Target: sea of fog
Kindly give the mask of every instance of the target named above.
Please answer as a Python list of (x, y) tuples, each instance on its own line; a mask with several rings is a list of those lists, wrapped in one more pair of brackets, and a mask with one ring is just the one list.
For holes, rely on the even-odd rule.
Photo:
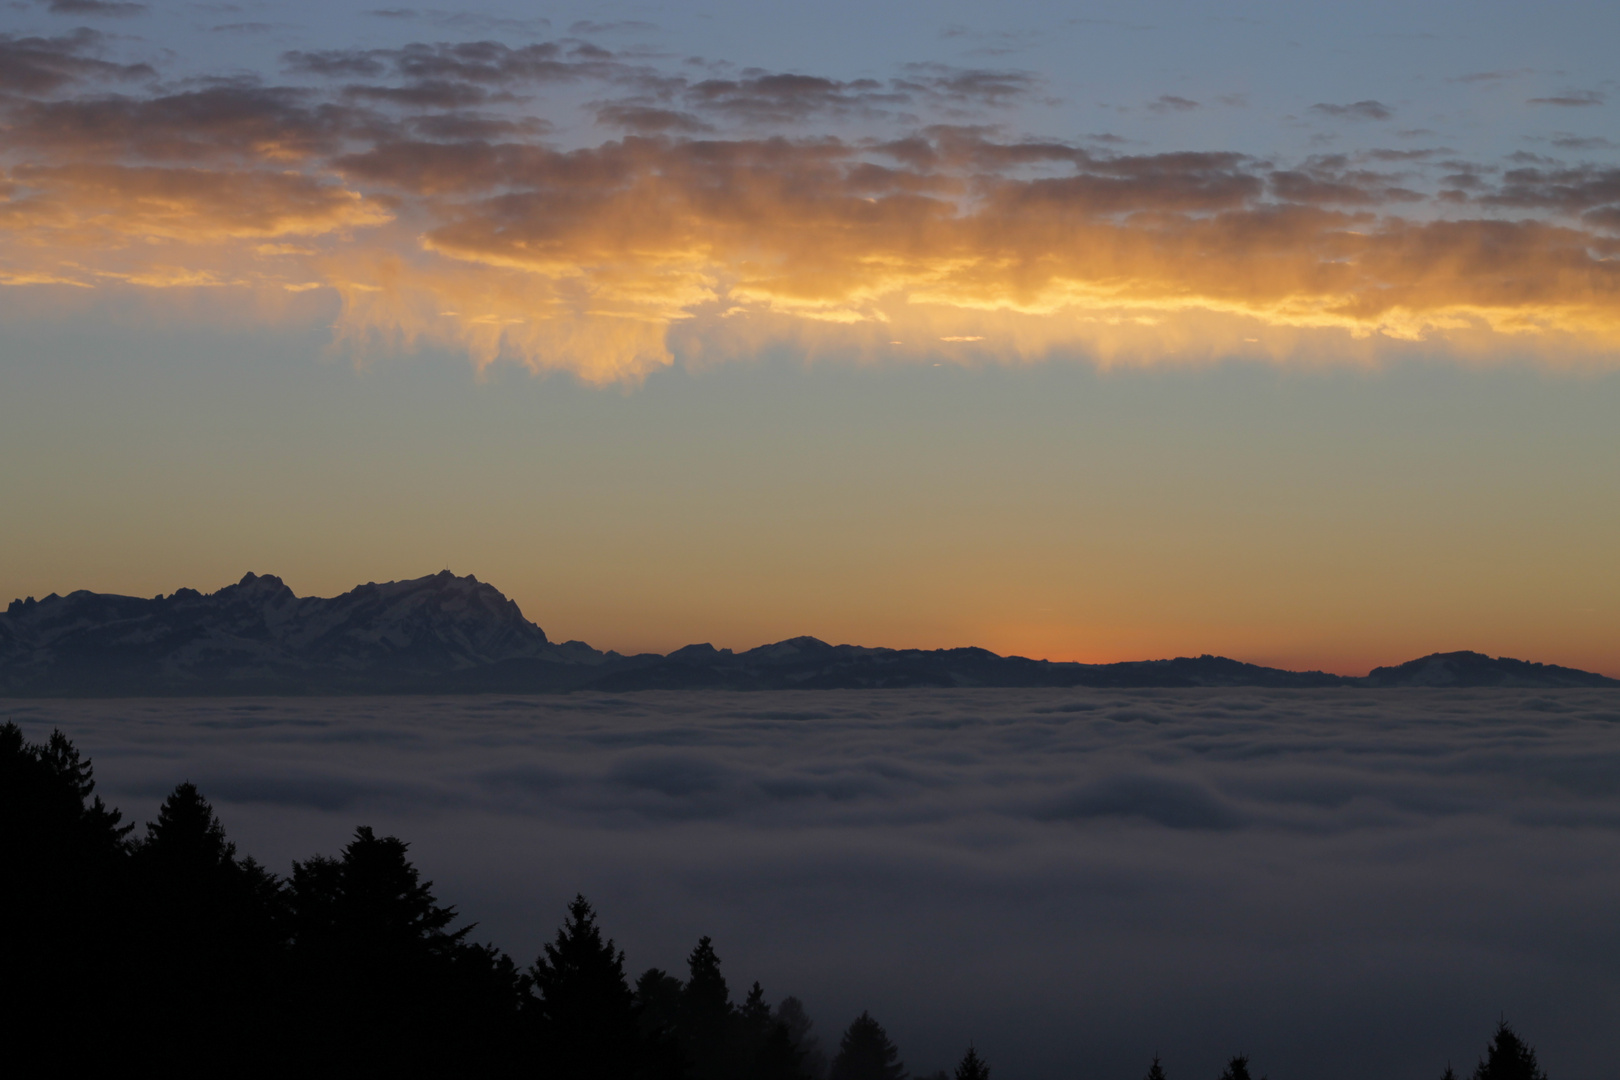
[(1553, 1080), (1613, 1077), (1620, 1061), (1620, 691), (1001, 690), (90, 701), (0, 701), (0, 713), (37, 739), (59, 726), (93, 759), (101, 795), (142, 823), (176, 782), (191, 779), (213, 802), (233, 840), (279, 873), (294, 859), (338, 850), (360, 823), (403, 837), (437, 893), (525, 965), (555, 929), (576, 890), (591, 899), (634, 973), (654, 965), (679, 972), (699, 935), (712, 935), (736, 997), (757, 978), (771, 1000), (800, 996), (826, 1044), (863, 1008), (885, 1024), (914, 1074), (950, 1065), (971, 1039), (1003, 1080), (1091, 1077), (1136, 1080), (1158, 1052), (1172, 1080), (1214, 1080), (1226, 1056), (1243, 1051), (1271, 1078), (1435, 1080), (1448, 1062), (1470, 1070), (1501, 1015), (1535, 1045)]

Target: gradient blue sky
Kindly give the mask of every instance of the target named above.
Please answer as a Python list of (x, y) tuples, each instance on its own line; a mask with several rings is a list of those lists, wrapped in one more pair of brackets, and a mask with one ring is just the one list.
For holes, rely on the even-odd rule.
[[(152, 4), (139, 13), (61, 1), (0, 10), (10, 68), (0, 115), (0, 596), (216, 588), (253, 569), (312, 594), (448, 568), (496, 583), (553, 636), (631, 652), (703, 641), (740, 648), (795, 634), (890, 646), (977, 645), (1039, 657), (1104, 660), (1205, 652), (1353, 673), (1437, 649), (1471, 648), (1620, 674), (1619, 172), (1612, 55), (1620, 10), (1608, 5), (1063, 4), (512, 5), (382, 16), (345, 4)], [(506, 53), (552, 42), (560, 74), (408, 68), (487, 40)]]

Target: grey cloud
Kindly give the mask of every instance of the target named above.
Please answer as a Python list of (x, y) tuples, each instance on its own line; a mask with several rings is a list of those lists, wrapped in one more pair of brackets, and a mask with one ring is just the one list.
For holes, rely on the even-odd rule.
[(343, 88), (344, 97), (360, 100), (380, 102), (420, 109), (463, 109), (501, 99), (502, 95), (493, 95), (485, 88), (465, 82), (434, 79), (425, 79), (400, 87), (358, 84), (351, 84)]
[(469, 41), (465, 42), (413, 43), (398, 49), (355, 49), (294, 51), (283, 54), (283, 61), (291, 71), (326, 77), (379, 77), (389, 73), (414, 83), (455, 82), (489, 86), (504, 86), (590, 79), (614, 79), (626, 75), (629, 69), (613, 60), (613, 54), (589, 44), (548, 42), (514, 47), (495, 41)]
[(1571, 91), (1557, 95), (1527, 99), (1527, 103), (1533, 105), (1568, 107), (1586, 107), (1603, 105), (1606, 99), (1604, 95), (1596, 91)]
[(1319, 103), (1311, 106), (1310, 111), (1337, 119), (1371, 120), (1380, 121), (1390, 119), (1394, 114), (1393, 108), (1376, 100), (1364, 100), (1348, 104)]
[(1605, 149), (1614, 149), (1619, 145), (1606, 138), (1593, 136), (1581, 136), (1560, 132), (1553, 135), (1550, 141), (1552, 145), (1561, 149), (1576, 150)]
[(906, 66), (907, 76), (891, 83), (896, 89), (915, 92), (942, 102), (992, 108), (1007, 107), (1032, 96), (1040, 87), (1040, 78), (1028, 72), (983, 68), (959, 68), (937, 63), (914, 63)]
[(1519, 69), (1483, 71), (1465, 74), (1454, 78), (1449, 81), (1465, 84), (1485, 84), (1492, 85), (1517, 78), (1535, 74), (1535, 70), (1527, 68)]
[(388, 125), (363, 109), (323, 102), (307, 91), (296, 88), (225, 83), (200, 89), (148, 98), (115, 95), (27, 103), (14, 110), (8, 136), (15, 144), (66, 149), (82, 154), (119, 153), (151, 159), (199, 160), (233, 154), (253, 154), (262, 145), (273, 144), (287, 153), (311, 154), (336, 150), (349, 138), (379, 139), (389, 130)]
[(598, 106), (595, 113), (598, 123), (642, 134), (694, 134), (713, 130), (713, 126), (684, 111), (662, 108), (650, 104), (627, 102), (608, 102)]
[(47, 6), (50, 13), (83, 17), (114, 17), (118, 18), (138, 16), (150, 10), (146, 4), (113, 0), (50, 0)]
[(568, 32), (575, 35), (629, 32), (639, 33), (654, 32), (660, 29), (657, 25), (649, 22), (634, 20), (607, 22), (588, 20), (580, 20), (569, 26)]
[(554, 130), (549, 122), (533, 117), (514, 119), (499, 116), (453, 110), (410, 117), (405, 123), (411, 133), (422, 138), (441, 141), (463, 141), (520, 140), (540, 138)]
[(93, 54), (105, 40), (101, 34), (85, 27), (72, 33), (53, 37), (24, 37), (0, 33), (0, 89), (25, 94), (49, 93), (73, 84), (93, 81), (155, 78), (156, 72), (147, 63), (121, 64), (100, 59)]
[(813, 115), (843, 115), (865, 113), (910, 103), (910, 96), (874, 79), (859, 79), (847, 82), (809, 75), (747, 71), (738, 79), (706, 79), (686, 87), (684, 97), (693, 107), (751, 122), (787, 123), (801, 121)]
[(1271, 188), (1278, 198), (1289, 202), (1326, 205), (1365, 206), (1421, 200), (1421, 195), (1400, 183), (1401, 177), (1372, 170), (1353, 168), (1351, 159), (1344, 155), (1322, 155), (1310, 159), (1299, 169), (1273, 171), (1268, 178)]
[(693, 108), (754, 123), (794, 123), (816, 116), (881, 116), (899, 108), (926, 105), (952, 112), (968, 109), (1007, 107), (1034, 94), (1040, 81), (1030, 73), (928, 63), (907, 65), (904, 77), (883, 81), (875, 79), (836, 80), (825, 77), (749, 69), (736, 78), (712, 78), (681, 86), (678, 93)]
[(324, 77), (379, 77), (389, 70), (378, 52), (371, 50), (348, 49), (344, 50), (293, 51), (282, 54), (283, 63), (292, 71)]
[(1519, 208), (1547, 208), (1563, 213), (1577, 213), (1610, 204), (1620, 204), (1620, 168), (1582, 167), (1560, 169), (1524, 168), (1503, 172), (1500, 188), (1480, 198), (1486, 204)]
[[(1168, 210), (1214, 210), (1240, 207), (1260, 194), (1263, 182), (1248, 170), (1249, 160), (1238, 154), (1188, 152), (1093, 159), (1072, 150), (1068, 159), (1076, 162), (1079, 172), (1076, 176), (1035, 180), (1019, 188), (1017, 199), (1028, 204), (1069, 203), (1086, 206), (1091, 213), (1125, 213), (1150, 207)], [(1010, 146), (1005, 158), (1017, 157), (1019, 150), (1027, 151), (1034, 160), (1049, 153), (1054, 161), (1064, 157), (1058, 148)]]
[(1370, 160), (1382, 162), (1415, 162), (1424, 160), (1445, 151), (1431, 148), (1406, 150), (1377, 148), (1363, 152), (1360, 156)]
[(517, 18), (491, 15), (465, 10), (452, 11), (429, 9), (420, 13), (442, 27), (481, 33), (494, 33), (535, 35), (547, 32), (552, 26), (551, 20), (540, 16)]
[(1589, 211), (1582, 214), (1582, 219), (1597, 227), (1613, 232), (1620, 232), (1620, 207), (1606, 207)]
[(1194, 111), (1201, 107), (1199, 102), (1176, 95), (1161, 95), (1147, 106), (1150, 111), (1162, 114), (1173, 112), (1183, 112)]

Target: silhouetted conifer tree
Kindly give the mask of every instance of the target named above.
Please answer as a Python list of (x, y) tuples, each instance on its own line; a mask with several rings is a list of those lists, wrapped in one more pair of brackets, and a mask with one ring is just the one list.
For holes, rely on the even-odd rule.
[(231, 1049), (274, 1027), (276, 978), (285, 941), (281, 883), (251, 860), (239, 860), (211, 806), (193, 784), (181, 783), (165, 801), (143, 840), (133, 844), (129, 870), (133, 926), (125, 941), (125, 995), (131, 1004), (132, 1041), (182, 1070), (209, 1070)]
[(1504, 1019), (1499, 1024), (1492, 1042), (1487, 1049), (1486, 1057), (1479, 1062), (1474, 1074), (1474, 1080), (1547, 1080), (1545, 1073), (1539, 1068), (1534, 1050), (1518, 1038)]
[(473, 927), (451, 930), (456, 910), (439, 904), (406, 857), (407, 844), (393, 837), (377, 838), (369, 827), (360, 827), (339, 860), (318, 856), (294, 865), (291, 884), (296, 970), (301, 985), (302, 1030), (316, 1043), (312, 1049), (339, 1071), (352, 1070), (369, 1076), (394, 1072), (406, 1075), (499, 1072), (519, 1007), (519, 980), (514, 964), (495, 948), (468, 945), (463, 940)]
[(1451, 1065), (1448, 1063), (1442, 1077), (1442, 1080), (1458, 1080), (1457, 1075)]
[(720, 960), (709, 937), (703, 936), (688, 958), (689, 976), (682, 989), (677, 1027), (683, 1048), (696, 1080), (728, 1080), (740, 1070), (732, 1030), (735, 1013), (726, 981), (720, 970)]
[(977, 1053), (975, 1048), (971, 1044), (955, 1069), (954, 1080), (989, 1080), (990, 1068)]
[(639, 1014), (638, 1020), (644, 1043), (648, 1071), (652, 1076), (685, 1077), (689, 1071), (679, 1032), (683, 985), (680, 980), (657, 968), (650, 968), (638, 978), (634, 994)]
[(672, 1033), (676, 1030), (680, 1010), (683, 986), (680, 980), (658, 968), (650, 968), (638, 978), (634, 992), (640, 1015), (642, 1031), (660, 1030)]
[(7, 1064), (20, 1075), (61, 1069), (36, 1070), (31, 1054), (57, 1055), (70, 1046), (75, 1066), (96, 1072), (116, 1060), (118, 1039), (105, 1026), (110, 1017), (108, 991), (126, 924), (120, 876), (129, 826), (119, 824), (121, 816), (94, 794), (93, 768), (59, 730), (43, 744), (28, 743), (16, 723), (0, 725), (0, 939), (0, 982), (11, 990), (2, 1004), (7, 1029), (28, 1037), (8, 1041)]
[(1237, 1055), (1231, 1058), (1220, 1080), (1251, 1080), (1251, 1075), (1248, 1066), (1249, 1060), (1247, 1055)]
[(1155, 1055), (1145, 1080), (1166, 1080), (1166, 1075), (1162, 1067), (1159, 1056)]
[(688, 957), (689, 977), (683, 988), (683, 1007), (690, 1011), (715, 1016), (730, 1015), (733, 1008), (727, 983), (720, 969), (720, 961), (709, 937), (703, 936)]
[(801, 1054), (800, 1067), (804, 1074), (812, 1080), (821, 1080), (826, 1075), (827, 1060), (819, 1039), (813, 1032), (813, 1021), (808, 1017), (800, 1000), (790, 995), (779, 1003), (776, 1010), (777, 1019), (784, 1027), (794, 1048)]
[(756, 1053), (753, 1067), (749, 1074), (752, 1080), (811, 1080), (804, 1067), (804, 1054), (794, 1043), (790, 1032), (786, 1024), (778, 1020), (772, 1022), (763, 1043)]
[(764, 998), (764, 993), (759, 981), (754, 981), (744, 1003), (738, 1011), (740, 1019), (751, 1030), (763, 1035), (773, 1021), (770, 1007)]
[[(792, 1028), (772, 1010), (765, 1000), (762, 986), (755, 981), (744, 1003), (738, 1010), (734, 1025), (737, 1059), (745, 1065), (741, 1075), (751, 1080), (811, 1080), (804, 1066), (805, 1053), (797, 1045)], [(803, 1019), (801, 1006), (798, 1018)]]
[(882, 1026), (864, 1010), (851, 1024), (842, 1037), (839, 1050), (831, 1065), (830, 1080), (904, 1080), (907, 1072), (899, 1059), (897, 1048), (891, 1042)]
[(638, 1074), (642, 1067), (636, 1002), (625, 978), (622, 952), (616, 950), (611, 939), (604, 941), (590, 904), (578, 894), (569, 907), (568, 919), (530, 971), (536, 994), (533, 1006), (546, 1065), (560, 1075), (588, 1080), (623, 1080)]

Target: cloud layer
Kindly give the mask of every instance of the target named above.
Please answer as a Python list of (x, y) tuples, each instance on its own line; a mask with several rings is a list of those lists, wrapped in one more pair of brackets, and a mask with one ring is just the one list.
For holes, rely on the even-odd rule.
[(1620, 879), (1620, 697), (1613, 692), (1229, 691), (574, 695), (548, 698), (15, 702), (3, 710), (37, 738), (59, 725), (94, 759), (104, 795), (143, 821), (175, 782), (189, 778), (213, 798), (234, 840), (272, 866), (338, 847), (359, 822), (403, 835), (428, 876), (490, 937), (524, 958), (538, 949), (576, 888), (595, 900), (634, 968), (677, 965), (699, 933), (712, 934), (734, 980), (761, 978), (772, 997), (803, 996), (826, 1037), (864, 1007), (885, 1021), (916, 1072), (948, 1064), (967, 1034), (1009, 1076), (1135, 1075), (1156, 1050), (1176, 1075), (1215, 1075), (1225, 1054), (1246, 1049), (1273, 1076), (1422, 1076), (1475, 1053), (1502, 1012), (1535, 1041), (1552, 1076), (1596, 1075), (1620, 1051), (1611, 1011), (1620, 994), (1620, 942), (1612, 931)]
[[(851, 79), (710, 65), (694, 74), (573, 38), (518, 47), (485, 40), (286, 53), (284, 85), (235, 76), (170, 86), (147, 64), (118, 62), (111, 40), (83, 29), (61, 37), (0, 38), (5, 97), (0, 99), (0, 284), (26, 285), (235, 287), (269, 292), (317, 290), (339, 302), (338, 337), (360, 349), (434, 343), (468, 351), (480, 365), (506, 359), (600, 383), (637, 380), (682, 355), (697, 363), (756, 353), (772, 343), (874, 358), (1028, 359), (1071, 350), (1106, 362), (1248, 356), (1371, 359), (1396, 342), (1418, 342), (1459, 353), (1596, 354), (1620, 342), (1620, 194), (1612, 168), (1544, 159), (1510, 170), (1406, 152), (1321, 155), (1283, 163), (1215, 150), (1129, 154), (1007, 134), (993, 123), (998, 111), (1038, 96), (1041, 82), (1025, 72), (912, 63), (892, 79)], [(574, 94), (605, 130), (559, 139), (556, 94)], [(1372, 100), (1309, 107), (1328, 120), (1388, 120), (1394, 108)], [(1163, 94), (1154, 110), (1190, 113), (1196, 102)]]

